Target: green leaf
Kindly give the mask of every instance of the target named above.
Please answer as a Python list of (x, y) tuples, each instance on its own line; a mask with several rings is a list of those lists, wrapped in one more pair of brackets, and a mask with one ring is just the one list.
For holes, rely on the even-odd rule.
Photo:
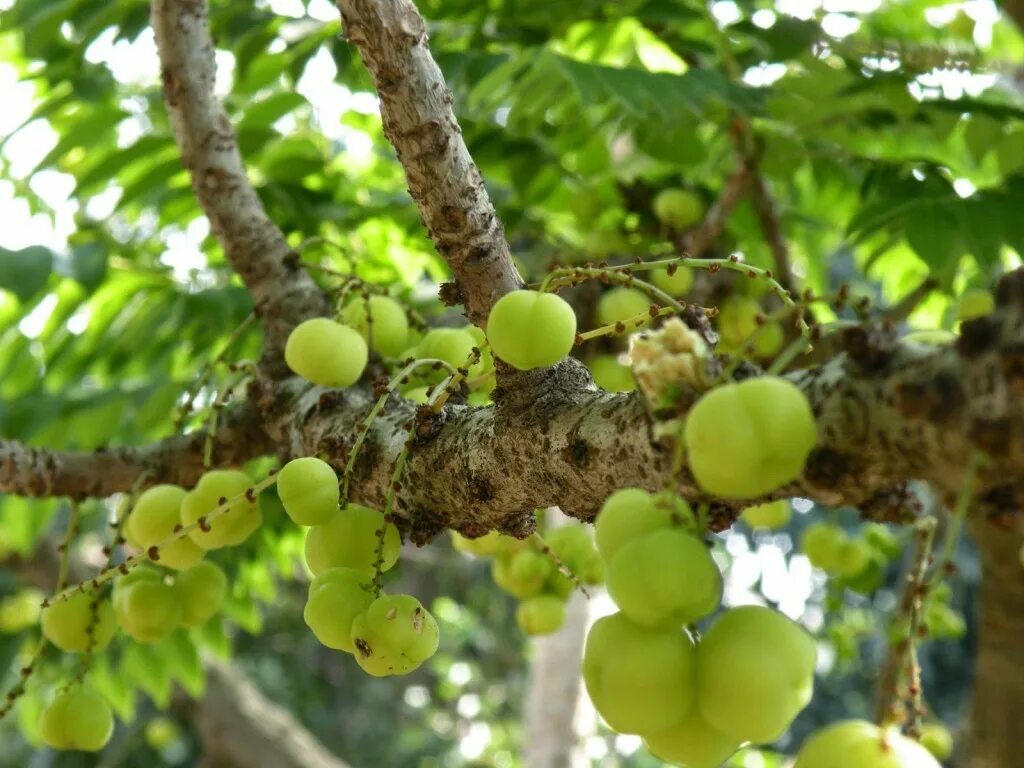
[(1003, 122), (984, 116), (972, 116), (968, 123), (965, 133), (965, 140), (969, 153), (976, 164), (980, 164), (991, 149), (996, 146), (1003, 132)]
[(12, 292), (23, 302), (28, 301), (45, 287), (53, 267), (54, 255), (47, 247), (35, 245), (14, 252), (0, 247), (0, 287)]
[(963, 252), (960, 229), (957, 216), (953, 206), (947, 203), (918, 206), (909, 211), (906, 221), (905, 235), (908, 243), (911, 247), (933, 271), (941, 271), (953, 263)]
[(73, 246), (70, 253), (70, 266), (71, 276), (91, 292), (95, 290), (105, 279), (107, 268), (107, 252), (105, 247), (96, 241)]
[(1004, 176), (1009, 176), (1024, 169), (1024, 129), (1018, 129), (1002, 137), (997, 148), (997, 157), (1000, 170)]

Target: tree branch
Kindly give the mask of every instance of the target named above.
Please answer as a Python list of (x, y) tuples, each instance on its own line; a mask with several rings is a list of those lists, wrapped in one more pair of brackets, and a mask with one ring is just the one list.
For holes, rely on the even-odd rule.
[(185, 168), (189, 171), (195, 194), (227, 256), (254, 297), (257, 314), (262, 318), (272, 352), (281, 350), (291, 328), (308, 317), (330, 313), (327, 299), (309, 276), (288, 256), (291, 252), (280, 229), (268, 217), (245, 172), (233, 127), (213, 93), (216, 73), (214, 50), (207, 23), (207, 5), (203, 0), (153, 0), (150, 17), (161, 61), (164, 96)]
[(742, 162), (726, 180), (716, 200), (708, 210), (700, 223), (695, 227), (680, 234), (675, 243), (678, 251), (684, 255), (696, 258), (708, 250), (721, 234), (729, 217), (738, 202), (748, 190), (751, 178), (750, 167)]
[(783, 288), (796, 296), (796, 285), (789, 256), (789, 249), (781, 225), (776, 204), (763, 177), (757, 169), (756, 162), (751, 159), (751, 187), (752, 203), (762, 231), (773, 257), (775, 265), (775, 276)]
[(406, 173), (411, 194), (420, 211), (428, 233), (454, 274), (458, 296), (451, 303), (464, 303), (471, 321), (483, 327), (490, 307), (502, 295), (523, 285), (513, 263), (503, 229), (486, 191), (484, 182), (468, 151), (452, 108), (452, 96), (429, 50), (425, 23), (411, 0), (337, 0), (348, 38), (357, 46), (378, 90), (384, 133), (395, 148)]
[[(150, 474), (144, 486), (168, 482), (191, 488), (203, 472), (203, 451), (207, 431), (199, 430), (186, 435), (173, 437), (141, 447), (117, 447), (90, 452), (58, 451), (26, 446), (16, 441), (0, 438), (0, 491), (28, 497), (67, 496), (77, 499), (88, 497), (100, 498), (128, 490), (143, 472), (149, 470)], [(251, 458), (271, 451), (272, 447), (260, 426), (260, 415), (249, 405), (244, 403), (223, 413), (215, 436), (213, 458), (216, 466), (235, 466)]]

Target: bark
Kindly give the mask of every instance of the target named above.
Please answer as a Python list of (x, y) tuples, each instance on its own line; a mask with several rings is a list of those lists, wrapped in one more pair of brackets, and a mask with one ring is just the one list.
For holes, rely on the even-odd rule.
[(976, 520), (972, 531), (982, 562), (981, 606), (978, 616), (979, 643), (975, 664), (972, 703), (963, 758), (959, 764), (965, 768), (1008, 768), (1020, 763), (1020, 708), (1024, 698), (1024, 564), (1019, 559), (1024, 540), (1023, 533), (1012, 533)]
[(271, 363), (282, 348), (292, 327), (307, 318), (329, 313), (330, 307), (325, 296), (298, 263), (279, 228), (271, 222), (247, 176), (238, 149), (236, 133), (213, 92), (216, 73), (213, 43), (208, 30), (206, 3), (199, 0), (154, 0), (151, 9), (151, 20), (161, 61), (164, 97), (185, 168), (189, 171), (195, 194), (229, 260), (253, 296), (257, 313), (262, 319), (270, 343)]
[(472, 322), (483, 327), (490, 307), (502, 295), (523, 285), (512, 261), (507, 241), (480, 174), (469, 153), (452, 108), (453, 97), (427, 45), (426, 24), (411, 0), (339, 0), (338, 5), (348, 39), (357, 46), (378, 90), (384, 133), (394, 146), (407, 176), (410, 192), (419, 209), (432, 241), (450, 266), (455, 278), (455, 295), (443, 294), (447, 304), (463, 303)]

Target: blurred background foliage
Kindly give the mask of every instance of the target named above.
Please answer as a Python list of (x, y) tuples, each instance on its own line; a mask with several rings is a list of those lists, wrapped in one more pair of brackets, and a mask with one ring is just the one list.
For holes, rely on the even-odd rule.
[[(711, 203), (738, 162), (731, 130), (737, 119), (751, 125), (763, 175), (775, 198), (800, 284), (821, 293), (845, 283), (882, 306), (896, 302), (931, 274), (938, 286), (908, 319), (908, 329), (952, 329), (956, 296), (1019, 263), (1024, 250), (1024, 38), (992, 2), (945, 3), (922, 0), (720, 0), (707, 5), (689, 0), (421, 0), (434, 52), (448, 79), (467, 143), (480, 166), (525, 276), (537, 280), (551, 264), (664, 255), (671, 248), (650, 204), (659, 189), (682, 186)], [(252, 302), (226, 263), (190, 191), (162, 104), (155, 50), (144, 0), (0, 0), (0, 382), (0, 434), (48, 447), (85, 449), (135, 444), (167, 435), (186, 387), (252, 310)], [(175, 707), (174, 685), (202, 694), (201, 652), (230, 656), (329, 746), (356, 766), (519, 766), (520, 712), (529, 649), (511, 618), (513, 602), (496, 592), (483, 565), (451, 552), (446, 541), (408, 554), (397, 576), (412, 593), (430, 598), (442, 628), (442, 652), (409, 679), (372, 680), (316, 642), (302, 625), (301, 541), (270, 498), (261, 535), (220, 559), (233, 578), (233, 596), (223, 620), (147, 649), (124, 640), (90, 674), (130, 726), (120, 729), (104, 765), (190, 765), (199, 743)], [(381, 283), (428, 314), (441, 311), (432, 297), (446, 269), (427, 240), (393, 151), (383, 137), (370, 81), (327, 0), (213, 1), (211, 19), (218, 50), (218, 91), (238, 129), (241, 150), (267, 211), (304, 257)], [(867, 598), (829, 588), (792, 547), (792, 535), (818, 514), (836, 514), (852, 528), (854, 513), (812, 510), (807, 504), (784, 532), (754, 535), (740, 526), (720, 543), (733, 601), (759, 594), (821, 632), (824, 662), (816, 699), (779, 746), (784, 751), (816, 725), (843, 715), (869, 715), (884, 616), (893, 608), (898, 561), (886, 573), (888, 587)], [(928, 645), (923, 657), (929, 705), (953, 727), (961, 720), (968, 685), (976, 566), (966, 546), (951, 602), (967, 616), (963, 635)], [(0, 765), (90, 765), (87, 757), (41, 753), (30, 743), (43, 696), (68, 671), (58, 659), (44, 668), (18, 712), (30, 742), (8, 721), (0, 722)], [(62, 504), (0, 497), (0, 557), (30, 556), (42, 540), (57, 535), (68, 512)], [(752, 206), (742, 200), (714, 249), (769, 267), (773, 261)], [(602, 734), (588, 747), (596, 765), (655, 765), (631, 739)], [(82, 557), (93, 563), (104, 538), (109, 505), (86, 505)], [(0, 668), (12, 666), (32, 630), (12, 624), (0, 636)], [(261, 337), (253, 326), (233, 346), (234, 359), (256, 357)], [(13, 570), (0, 572), (0, 600), (23, 588)], [(740, 756), (735, 764), (774, 765), (771, 758)], [(199, 396), (207, 404), (219, 383), (215, 376)]]

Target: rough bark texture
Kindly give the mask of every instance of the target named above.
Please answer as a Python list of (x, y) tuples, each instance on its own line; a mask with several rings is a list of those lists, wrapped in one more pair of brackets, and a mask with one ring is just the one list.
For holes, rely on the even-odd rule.
[(466, 306), (469, 318), (482, 328), (491, 305), (505, 293), (523, 286), (512, 260), (502, 226), (487, 193), (484, 182), (467, 149), (452, 108), (452, 95), (428, 48), (426, 24), (411, 0), (338, 0), (347, 38), (358, 47), (379, 94), (384, 132), (396, 150), (407, 175), (409, 190), (418, 207), (431, 239), (450, 266), (456, 281), (456, 295), (445, 297)]
[(972, 530), (982, 561), (982, 591), (980, 611), (978, 615), (979, 637), (973, 684), (974, 693), (967, 733), (965, 756), (958, 765), (968, 768), (1009, 768), (1020, 763), (1021, 750), (1020, 718), (1024, 692), (1024, 571), (1018, 555), (1024, 543), (1024, 534), (1015, 534), (976, 521)]
[(238, 149), (236, 134), (214, 92), (216, 69), (213, 44), (208, 29), (206, 3), (198, 0), (153, 0), (151, 18), (161, 61), (164, 96), (184, 165), (189, 172), (195, 194), (229, 260), (250, 291), (271, 343), (268, 352), (280, 352), (291, 328), (302, 320), (329, 312), (327, 300), (305, 271), (298, 267), (280, 229), (268, 217), (247, 176)]

